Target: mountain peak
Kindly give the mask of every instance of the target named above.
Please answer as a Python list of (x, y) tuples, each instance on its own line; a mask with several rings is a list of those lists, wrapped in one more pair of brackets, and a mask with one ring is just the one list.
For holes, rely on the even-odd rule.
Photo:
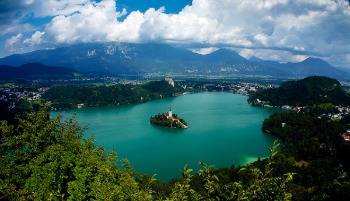
[(213, 59), (219, 61), (248, 61), (243, 57), (239, 55), (239, 54), (232, 50), (226, 49), (220, 49), (215, 51), (210, 54), (204, 55), (205, 56), (208, 58)]
[(328, 66), (326, 67), (330, 66), (330, 64), (323, 60), (318, 58), (310, 57), (301, 62), (299, 63), (311, 66)]
[(264, 60), (255, 56), (252, 56), (249, 60), (249, 61), (254, 62), (259, 62), (264, 61)]

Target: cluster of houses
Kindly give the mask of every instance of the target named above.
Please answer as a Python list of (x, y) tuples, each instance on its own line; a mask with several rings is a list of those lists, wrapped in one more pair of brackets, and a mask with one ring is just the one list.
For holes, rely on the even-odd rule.
[(241, 82), (243, 83), (231, 84), (229, 85), (230, 89), (229, 90), (230, 92), (237, 93), (245, 95), (248, 95), (250, 91), (251, 92), (255, 92), (259, 89), (266, 89), (275, 88), (278, 86), (276, 85), (268, 84), (264, 85), (264, 84), (253, 83), (249, 83)]
[(120, 78), (114, 77), (108, 77), (110, 76), (102, 77), (101, 77), (97, 75), (94, 77), (84, 77), (80, 78), (62, 79), (39, 79), (29, 80), (33, 83), (46, 83), (44, 84), (51, 83), (51, 84), (58, 83), (62, 84), (77, 83), (85, 83), (104, 82), (119, 82), (120, 80)]
[(198, 88), (203, 90), (214, 91), (223, 91), (227, 92), (243, 94), (244, 95), (248, 95), (250, 91), (251, 92), (255, 92), (259, 89), (263, 89), (276, 88), (277, 86), (278, 85), (267, 84), (249, 83), (244, 82), (240, 83), (234, 83), (236, 84), (230, 83), (221, 83), (217, 84), (211, 83), (206, 83), (199, 85), (193, 85), (189, 86), (183, 85), (182, 88), (187, 89), (191, 89)]
[(349, 128), (346, 132), (342, 133), (342, 135), (343, 139), (347, 142), (350, 142), (350, 130)]
[(22, 99), (30, 102), (35, 101), (40, 99), (42, 94), (43, 93), (49, 89), (50, 88), (44, 87), (40, 88), (36, 90), (25, 89), (18, 87), (13, 87), (4, 87), (0, 88), (0, 101), (4, 102), (8, 105), (9, 109), (11, 109), (15, 107), (17, 102)]
[[(333, 120), (339, 120), (341, 119), (346, 115), (350, 113), (350, 109), (349, 107), (339, 106), (335, 106), (335, 107), (338, 111), (338, 113), (335, 113), (323, 114), (323, 116), (326, 116), (332, 119)], [(346, 142), (350, 142), (350, 129), (347, 130), (347, 131), (341, 134), (341, 135)], [(285, 106), (282, 108), (297, 110), (295, 111), (299, 111), (305, 107), (295, 107)], [(283, 122), (282, 125), (283, 128), (285, 126)], [(322, 118), (321, 116), (318, 118)]]

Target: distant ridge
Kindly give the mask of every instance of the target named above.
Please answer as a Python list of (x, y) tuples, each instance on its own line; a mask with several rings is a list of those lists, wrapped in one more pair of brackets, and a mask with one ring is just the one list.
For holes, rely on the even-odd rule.
[(264, 61), (264, 60), (254, 56), (252, 56), (249, 60), (249, 61), (254, 62), (260, 62)]
[(164, 44), (150, 43), (143, 44), (123, 43), (114, 43), (93, 43), (74, 45), (67, 47), (62, 47), (50, 50), (40, 50), (28, 53), (11, 55), (0, 59), (0, 65), (19, 66), (28, 63), (38, 62), (50, 66), (59, 66), (72, 68), (81, 72), (105, 72), (128, 76), (154, 74), (166, 74), (170, 73), (188, 76), (196, 75), (213, 76), (217, 75), (226, 76), (260, 76), (290, 79), (299, 79), (305, 77), (314, 75), (319, 76), (326, 76), (340, 80), (350, 80), (349, 73), (334, 67), (321, 59), (313, 58), (309, 58), (301, 62), (283, 64), (273, 61), (268, 61), (253, 57), (248, 60), (244, 58), (235, 52), (228, 49), (220, 49), (209, 54), (203, 55), (195, 53), (183, 48), (179, 48)]
[(54, 78), (73, 78), (77, 72), (76, 70), (70, 68), (64, 67), (47, 66), (36, 62), (32, 63), (29, 63), (22, 65), (18, 67), (5, 65), (0, 65), (0, 72), (1, 70), (0, 78), (3, 79), (23, 78), (30, 79)]

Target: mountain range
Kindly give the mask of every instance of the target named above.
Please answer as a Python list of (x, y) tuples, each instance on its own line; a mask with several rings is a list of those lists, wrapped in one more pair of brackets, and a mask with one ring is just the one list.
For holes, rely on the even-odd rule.
[(273, 61), (267, 61), (254, 57), (248, 60), (242, 57), (235, 52), (227, 49), (220, 49), (209, 54), (205, 55), (198, 54), (183, 48), (174, 47), (169, 45), (152, 43), (143, 44), (121, 43), (91, 43), (89, 44), (82, 44), (45, 50), (39, 50), (23, 54), (17, 54), (8, 56), (0, 59), (0, 65), (19, 66), (29, 63), (37, 62), (45, 65), (67, 67), (82, 72), (103, 72), (129, 76), (153, 74), (158, 73), (190, 76), (197, 75), (211, 76), (215, 75), (230, 76), (263, 76), (281, 78), (299, 79), (305, 77), (315, 75), (322, 76), (326, 76), (340, 80), (350, 80), (349, 73), (344, 70), (339, 69), (332, 66), (323, 60), (315, 58), (310, 58), (298, 63), (286, 63), (284, 64)]

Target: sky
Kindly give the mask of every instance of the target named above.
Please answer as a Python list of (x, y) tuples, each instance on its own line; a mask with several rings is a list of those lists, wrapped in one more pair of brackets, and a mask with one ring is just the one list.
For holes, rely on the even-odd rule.
[(263, 59), (281, 62), (299, 62), (309, 57), (321, 58), (333, 65), (339, 67), (350, 68), (350, 11), (349, 0), (184, 0), (31, 0), (0, 0), (0, 57), (37, 50), (82, 43), (101, 42), (119, 42), (142, 43), (153, 42), (170, 44), (183, 47), (199, 53), (206, 54), (220, 48), (227, 48), (235, 51), (245, 58), (249, 58), (253, 56)]

